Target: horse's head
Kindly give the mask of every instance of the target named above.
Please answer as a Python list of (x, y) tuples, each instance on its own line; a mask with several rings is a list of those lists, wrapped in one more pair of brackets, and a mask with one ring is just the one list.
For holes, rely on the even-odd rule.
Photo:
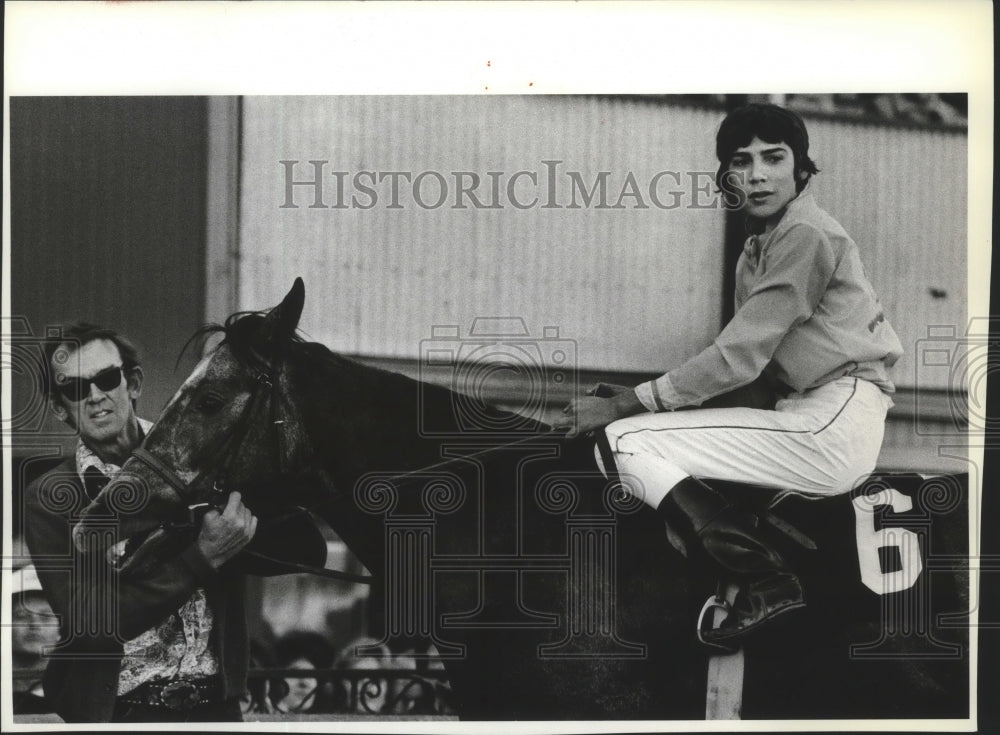
[[(197, 511), (222, 502), (229, 491), (240, 490), (247, 505), (256, 512), (274, 504), (274, 488), (280, 481), (282, 505), (307, 504), (306, 494), (317, 485), (289, 479), (308, 475), (314, 453), (291, 390), (287, 359), (304, 302), (304, 286), (298, 278), (282, 303), (267, 313), (235, 314), (221, 327), (204, 328), (201, 334), (220, 330), (225, 337), (215, 350), (203, 358), (163, 411), (141, 446), (124, 465), (121, 472), (84, 511), (74, 531), (74, 543), (83, 551), (106, 553), (119, 572), (133, 571), (177, 551), (192, 540), (199, 526)], [(114, 518), (117, 534), (107, 534), (109, 516)]]

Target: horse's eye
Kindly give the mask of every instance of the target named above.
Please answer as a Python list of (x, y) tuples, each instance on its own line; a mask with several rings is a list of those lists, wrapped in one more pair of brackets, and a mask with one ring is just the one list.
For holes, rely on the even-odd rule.
[(215, 394), (210, 394), (200, 398), (196, 405), (197, 410), (206, 413), (212, 413), (220, 409), (224, 404), (223, 398)]

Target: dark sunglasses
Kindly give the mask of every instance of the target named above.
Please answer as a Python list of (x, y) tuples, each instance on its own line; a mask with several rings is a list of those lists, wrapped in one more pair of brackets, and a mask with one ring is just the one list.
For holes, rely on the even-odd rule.
[(81, 401), (89, 395), (91, 384), (96, 385), (99, 390), (106, 392), (113, 390), (120, 385), (123, 377), (122, 366), (115, 366), (103, 370), (89, 378), (70, 378), (64, 383), (59, 383), (56, 387), (60, 394), (70, 401), (75, 402)]

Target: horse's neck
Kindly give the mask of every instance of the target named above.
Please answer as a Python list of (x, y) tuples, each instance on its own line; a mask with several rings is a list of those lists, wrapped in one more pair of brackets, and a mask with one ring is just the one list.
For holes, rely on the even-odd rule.
[[(308, 469), (320, 472), (327, 494), (326, 499), (314, 508), (341, 537), (369, 570), (377, 573), (383, 562), (385, 525), (383, 516), (366, 511), (357, 504), (356, 494), (367, 478), (376, 473), (384, 478), (406, 474), (440, 461), (440, 442), (420, 435), (418, 419), (421, 408), (421, 384), (404, 377), (351, 363), (337, 355), (320, 360), (308, 360), (295, 371), (295, 401), (319, 465)], [(431, 391), (435, 401), (450, 400), (449, 394), (440, 388)]]
[(374, 472), (399, 474), (412, 471), (440, 461), (440, 442), (432, 437), (423, 436), (420, 430), (420, 411), (449, 412), (452, 394), (443, 389), (419, 383), (403, 376), (359, 365), (339, 356), (328, 363), (327, 370), (306, 369), (299, 371), (301, 382), (299, 408), (322, 467), (341, 483), (353, 483), (366, 474)]

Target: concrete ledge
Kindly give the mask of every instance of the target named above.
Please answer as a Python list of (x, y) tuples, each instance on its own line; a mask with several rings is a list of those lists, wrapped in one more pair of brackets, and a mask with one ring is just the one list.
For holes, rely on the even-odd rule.
[[(499, 370), (487, 373), (471, 365), (449, 366), (427, 365), (410, 358), (393, 358), (352, 355), (352, 359), (367, 365), (402, 374), (415, 379), (454, 389), (462, 389), (462, 380), (455, 381), (455, 376), (474, 374), (476, 378), (477, 397), (485, 401), (507, 405), (523, 405), (527, 396), (541, 395), (547, 403), (559, 405), (543, 407), (552, 410), (560, 408), (576, 394), (599, 382), (635, 385), (659, 377), (658, 373), (606, 371), (587, 369), (560, 370), (547, 368), (532, 371), (543, 386), (533, 385), (527, 376), (529, 371)], [(947, 423), (960, 431), (967, 426), (968, 398), (964, 391), (899, 387), (893, 398), (895, 404), (888, 415), (894, 419), (914, 418), (918, 412), (922, 421)], [(557, 374), (562, 375), (565, 379), (555, 380)]]
[(894, 473), (911, 472), (937, 474), (953, 474), (969, 472), (969, 463), (965, 460), (948, 457), (937, 456), (937, 453), (925, 448), (884, 447), (879, 457), (876, 472), (890, 472)]

